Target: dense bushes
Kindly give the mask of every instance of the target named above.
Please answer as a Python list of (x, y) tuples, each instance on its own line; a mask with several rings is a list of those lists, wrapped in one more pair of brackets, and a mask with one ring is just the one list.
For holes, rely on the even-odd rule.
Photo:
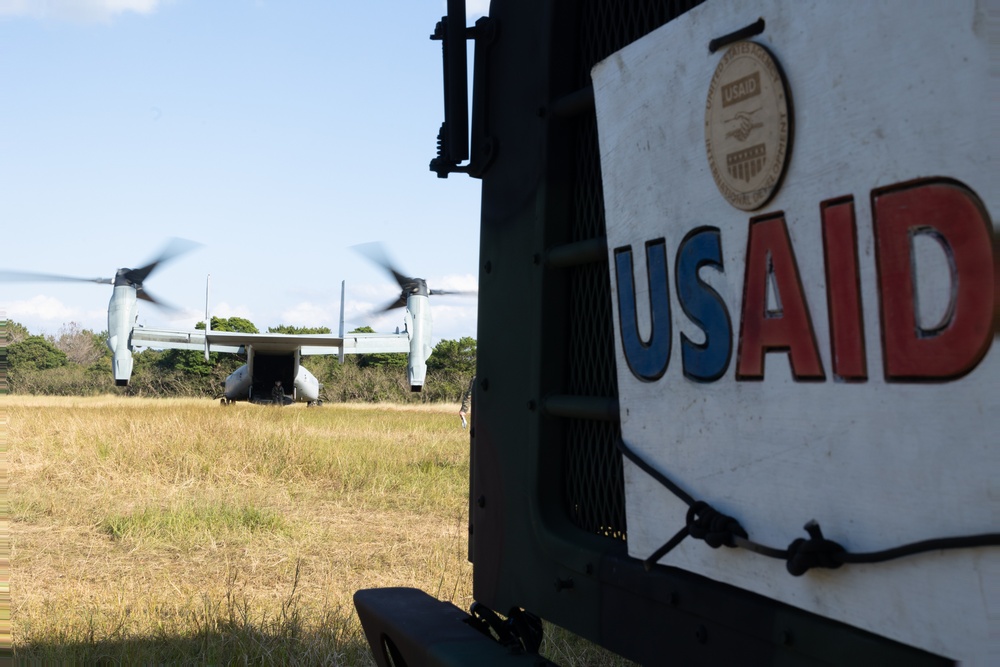
[[(136, 364), (130, 383), (124, 388), (114, 386), (109, 363), (106, 369), (85, 368), (72, 364), (42, 370), (32, 369), (10, 370), (9, 377), (10, 392), (21, 394), (56, 395), (77, 395), (81, 396), (115, 393), (138, 396), (171, 396), (221, 398), (225, 379), (231, 370), (215, 367), (209, 375), (195, 374), (146, 362)], [(361, 367), (355, 360), (348, 359), (338, 372), (330, 372), (329, 364), (315, 364), (316, 357), (307, 360), (303, 363), (323, 384), (321, 396), (327, 402), (458, 402), (471, 377), (446, 369), (429, 369), (423, 391), (411, 393), (405, 368), (378, 366)]]
[[(135, 354), (132, 376), (128, 387), (115, 387), (111, 371), (111, 353), (103, 343), (104, 335), (78, 329), (74, 324), (66, 325), (57, 337), (32, 336), (17, 323), (10, 323), (7, 329), (8, 385), (11, 393), (54, 395), (93, 395), (109, 393), (143, 396), (221, 397), (226, 377), (245, 362), (234, 355), (212, 354), (207, 362), (200, 352), (144, 350)], [(458, 402), (475, 371), (476, 341), (466, 336), (459, 341), (442, 340), (429, 360), (425, 385), (420, 393), (411, 393), (405, 369), (405, 355), (386, 354), (348, 357), (342, 366), (334, 356), (304, 357), (302, 363), (322, 382), (321, 398), (331, 402)], [(221, 329), (230, 323), (213, 318), (213, 327)]]
[(9, 389), (12, 393), (40, 395), (85, 396), (108, 393), (114, 384), (110, 377), (110, 367), (106, 374), (74, 364), (67, 365), (42, 370), (30, 369), (14, 369), (10, 371), (8, 379)]

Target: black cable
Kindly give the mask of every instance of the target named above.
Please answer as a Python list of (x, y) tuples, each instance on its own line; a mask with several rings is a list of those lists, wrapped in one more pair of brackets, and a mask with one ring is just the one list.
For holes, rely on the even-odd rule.
[(879, 551), (864, 553), (853, 553), (845, 552), (842, 557), (844, 563), (879, 563), (898, 558), (932, 551), (995, 546), (1000, 546), (1000, 533), (986, 533), (984, 534), (945, 538), (935, 538), (903, 545), (896, 547)]
[(662, 485), (672, 492), (686, 504), (690, 506), (695, 502), (694, 498), (684, 491), (663, 474), (654, 468), (643, 459), (635, 452), (629, 448), (622, 438), (618, 438), (618, 448), (625, 456)]
[(874, 552), (851, 553), (838, 543), (824, 537), (818, 523), (814, 519), (804, 526), (810, 538), (797, 538), (785, 549), (778, 549), (749, 540), (747, 533), (736, 519), (717, 511), (706, 502), (696, 500), (634, 451), (620, 438), (616, 444), (623, 455), (688, 505), (685, 526), (663, 545), (642, 562), (647, 571), (688, 536), (703, 540), (714, 549), (723, 546), (742, 548), (758, 554), (786, 561), (786, 569), (794, 576), (800, 576), (814, 567), (835, 569), (846, 563), (878, 563), (931, 551), (1000, 546), (1000, 532), (965, 536), (929, 539)]

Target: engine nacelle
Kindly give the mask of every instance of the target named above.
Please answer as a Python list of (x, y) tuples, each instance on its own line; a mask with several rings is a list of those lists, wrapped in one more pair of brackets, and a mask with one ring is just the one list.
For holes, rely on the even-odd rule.
[(411, 391), (416, 392), (421, 391), (426, 375), (426, 361), (433, 351), (431, 344), (432, 326), (428, 297), (424, 294), (410, 294), (407, 299), (407, 308), (405, 319), (407, 329), (410, 333), (410, 347), (407, 370)]
[(224, 395), (229, 401), (248, 400), (252, 383), (252, 376), (248, 365), (243, 365), (226, 378), (225, 383)]
[(296, 400), (311, 403), (319, 402), (319, 395), (321, 387), (320, 383), (314, 375), (304, 367), (299, 365), (297, 374), (294, 381), (295, 395)]
[(112, 366), (114, 379), (117, 386), (126, 386), (129, 382), (133, 368), (131, 333), (137, 321), (138, 312), (136, 288), (129, 284), (115, 284), (109, 305), (108, 316), (108, 346), (113, 354)]
[(126, 347), (121, 351), (116, 351), (112, 359), (113, 374), (116, 386), (127, 386), (130, 380), (133, 367), (133, 358), (130, 350)]

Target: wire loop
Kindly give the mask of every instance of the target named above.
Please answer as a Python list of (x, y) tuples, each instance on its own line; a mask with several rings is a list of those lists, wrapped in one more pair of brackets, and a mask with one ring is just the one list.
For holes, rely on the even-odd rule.
[(696, 500), (668, 477), (635, 452), (620, 438), (617, 442), (619, 452), (688, 505), (684, 527), (662, 546), (642, 562), (647, 571), (688, 536), (703, 540), (712, 548), (723, 546), (745, 549), (754, 553), (786, 561), (786, 569), (794, 576), (800, 576), (816, 566), (835, 570), (846, 563), (876, 563), (932, 551), (1000, 546), (1000, 532), (956, 537), (930, 539), (879, 551), (859, 553), (848, 552), (842, 545), (823, 536), (819, 523), (812, 519), (804, 527), (810, 538), (796, 538), (785, 551), (752, 541), (737, 519), (717, 511), (708, 502)]

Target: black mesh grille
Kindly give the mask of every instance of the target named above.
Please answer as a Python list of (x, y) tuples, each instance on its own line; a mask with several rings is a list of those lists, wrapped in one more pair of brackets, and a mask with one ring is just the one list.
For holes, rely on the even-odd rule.
[[(580, 528), (616, 539), (625, 540), (626, 527), (622, 462), (615, 445), (621, 431), (619, 423), (573, 419), (568, 421), (563, 459), (566, 507), (572, 521)], [(567, 349), (569, 357), (568, 391), (571, 395), (617, 398), (609, 275), (607, 264), (600, 264), (571, 269), (569, 293), (571, 329)], [(696, 5), (700, 1), (672, 2), (649, 0), (586, 0), (580, 4), (578, 47), (578, 87), (590, 86), (590, 70), (594, 64)], [(574, 209), (572, 242), (604, 237), (606, 232), (596, 122), (591, 114), (577, 123), (575, 140)]]

